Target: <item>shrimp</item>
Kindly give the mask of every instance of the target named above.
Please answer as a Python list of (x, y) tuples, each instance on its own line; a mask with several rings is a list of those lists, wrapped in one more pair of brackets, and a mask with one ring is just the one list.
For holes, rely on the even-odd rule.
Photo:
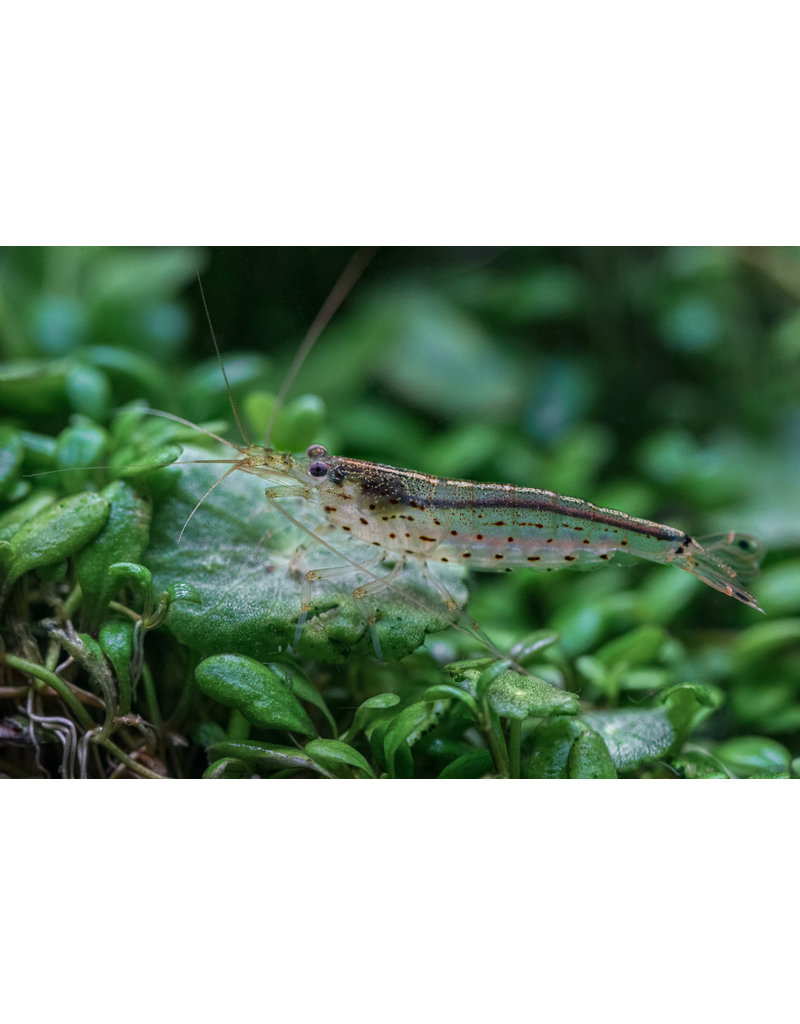
[(400, 564), (413, 559), (424, 567), (431, 562), (462, 564), (483, 571), (511, 571), (522, 568), (545, 570), (561, 568), (599, 566), (621, 555), (679, 567), (715, 589), (755, 609), (762, 610), (740, 580), (756, 571), (762, 552), (760, 542), (750, 534), (731, 532), (699, 541), (678, 529), (543, 489), (442, 478), (357, 459), (332, 456), (323, 446), (314, 444), (300, 457), (255, 445), (239, 450), (243, 457), (231, 467), (261, 477), (273, 485), (264, 492), (271, 503), (284, 496), (297, 497), (317, 507), (327, 525), (381, 549)]
[[(320, 444), (312, 444), (302, 456), (273, 449), (269, 443), (277, 412), (298, 370), (331, 317), (368, 262), (370, 253), (359, 252), (347, 267), (301, 345), (275, 402), (264, 446), (249, 443), (230, 388), (210, 317), (208, 321), (234, 416), (245, 442), (243, 447), (214, 434), (209, 435), (237, 452), (238, 457), (197, 503), (184, 524), (184, 529), (210, 493), (236, 470), (257, 476), (268, 484), (264, 494), (270, 506), (341, 560), (363, 573), (368, 581), (352, 591), (356, 602), (390, 588), (399, 592), (403, 567), (414, 564), (441, 597), (447, 612), (433, 613), (497, 650), (478, 625), (463, 612), (432, 568), (441, 563), (484, 571), (545, 570), (600, 567), (614, 559), (640, 559), (679, 567), (715, 589), (756, 610), (762, 610), (742, 581), (757, 570), (762, 551), (759, 541), (748, 534), (733, 532), (699, 540), (679, 529), (539, 488), (434, 477), (424, 473), (332, 454)], [(298, 499), (317, 514), (321, 529), (297, 518), (281, 503), (284, 498)], [(354, 538), (379, 550), (374, 564), (349, 556), (345, 539)], [(304, 602), (295, 638), (296, 642), (310, 608), (309, 584), (336, 571), (315, 569), (306, 573)], [(381, 658), (373, 617), (368, 620), (376, 653)], [(168, 414), (162, 414), (194, 428), (190, 422)], [(421, 603), (408, 593), (410, 603)]]

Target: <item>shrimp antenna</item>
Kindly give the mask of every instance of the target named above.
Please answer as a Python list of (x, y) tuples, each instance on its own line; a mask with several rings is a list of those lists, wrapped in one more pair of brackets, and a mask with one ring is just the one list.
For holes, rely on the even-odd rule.
[(187, 527), (192, 518), (209, 495), (230, 475), (242, 464), (241, 461), (237, 460), (201, 497), (190, 513), (183, 526), (178, 537), (178, 543), (180, 543)]
[(272, 409), (265, 440), (265, 448), (269, 449), (275, 422), (289, 389), (314, 345), (371, 260), (375, 251), (375, 247), (361, 247), (353, 254), (308, 330), (299, 348), (285, 377)]
[(160, 410), (146, 409), (142, 411), (149, 415), (154, 415), (180, 423), (208, 436), (243, 455), (246, 454), (246, 450), (215, 433), (208, 430), (191, 421), (177, 415)]
[(206, 299), (198, 264), (196, 253), (193, 253), (195, 266), (201, 298), (218, 362), (221, 369), (229, 401), (234, 418), (245, 445), (249, 446), (250, 442), (231, 386), (229, 381), (216, 336)]

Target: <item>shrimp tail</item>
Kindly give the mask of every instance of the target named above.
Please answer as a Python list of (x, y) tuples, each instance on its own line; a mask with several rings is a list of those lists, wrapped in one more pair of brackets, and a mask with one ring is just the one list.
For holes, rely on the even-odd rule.
[(675, 563), (712, 587), (759, 611), (763, 612), (756, 600), (743, 585), (741, 580), (755, 574), (764, 552), (763, 545), (754, 536), (744, 533), (731, 532), (692, 540), (686, 545), (685, 554), (675, 559)]

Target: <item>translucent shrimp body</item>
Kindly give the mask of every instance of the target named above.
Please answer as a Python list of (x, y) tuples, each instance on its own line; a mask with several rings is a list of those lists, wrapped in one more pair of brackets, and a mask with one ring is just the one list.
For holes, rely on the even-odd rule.
[(266, 492), (271, 500), (283, 494), (301, 497), (317, 506), (330, 527), (356, 537), (402, 559), (459, 564), (490, 571), (510, 571), (521, 568), (544, 569), (601, 566), (619, 554), (680, 567), (716, 589), (755, 609), (762, 610), (739, 579), (756, 571), (761, 552), (758, 540), (746, 534), (729, 533), (700, 542), (678, 529), (541, 489), (440, 478), (389, 466), (329, 455), (323, 447), (314, 444), (302, 458), (250, 445), (237, 467), (280, 485)]

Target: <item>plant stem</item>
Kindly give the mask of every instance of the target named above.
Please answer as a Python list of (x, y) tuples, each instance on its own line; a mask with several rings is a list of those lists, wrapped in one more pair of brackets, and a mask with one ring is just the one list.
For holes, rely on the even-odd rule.
[(46, 683), (54, 690), (68, 706), (82, 726), (88, 730), (94, 729), (96, 724), (79, 700), (72, 692), (64, 681), (45, 667), (26, 660), (10, 653), (5, 654), (5, 663), (14, 668)]
[(509, 739), (508, 744), (510, 760), (510, 777), (518, 779), (521, 778), (521, 720), (515, 719), (511, 719), (509, 725)]
[(71, 619), (80, 604), (83, 595), (80, 586), (76, 585), (65, 601), (62, 610), (62, 617), (64, 621)]
[(157, 726), (161, 724), (162, 720), (155, 689), (153, 678), (149, 668), (145, 663), (142, 667), (142, 677), (144, 684), (146, 705), (148, 710), (148, 716), (150, 721)]
[(503, 778), (508, 778), (510, 774), (510, 769), (508, 752), (498, 718), (489, 705), (485, 697), (482, 703), (484, 725), (483, 730), (498, 773)]
[(97, 741), (103, 746), (131, 770), (142, 777), (153, 779), (163, 779), (164, 777), (150, 770), (127, 754), (111, 740), (106, 739)]
[(115, 611), (117, 611), (127, 616), (135, 622), (139, 621), (141, 617), (140, 615), (125, 605), (115, 601), (109, 601), (109, 608)]

